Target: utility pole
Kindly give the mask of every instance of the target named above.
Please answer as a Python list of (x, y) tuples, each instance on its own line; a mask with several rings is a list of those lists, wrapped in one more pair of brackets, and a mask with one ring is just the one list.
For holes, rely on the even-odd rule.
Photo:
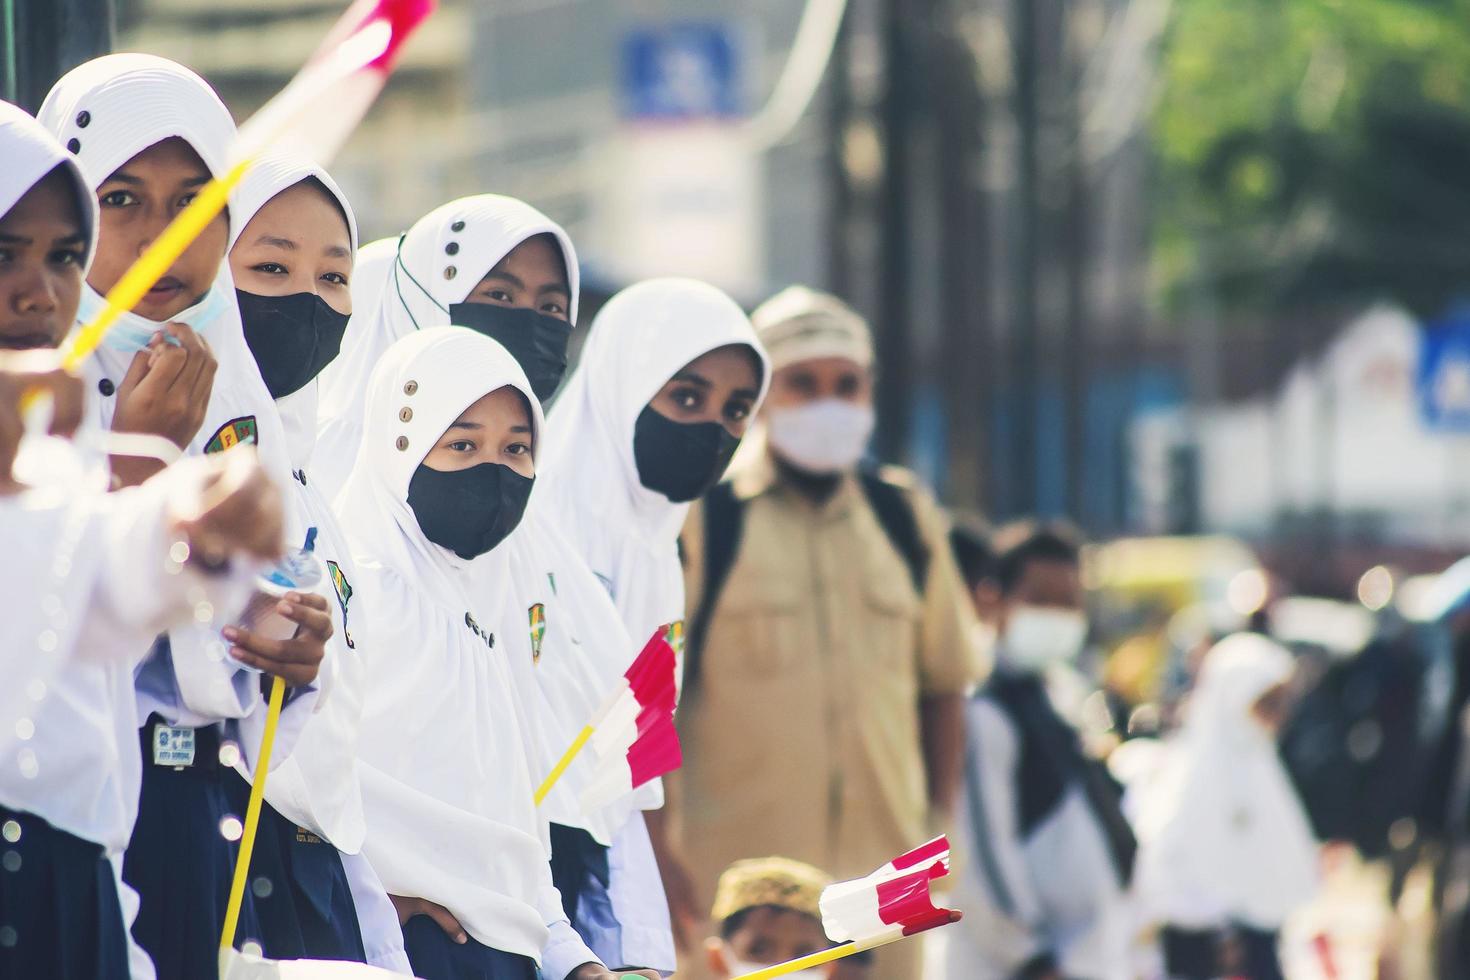
[(826, 216), (826, 289), (839, 296), (849, 297), (852, 283), (851, 269), (852, 261), (848, 243), (852, 232), (853, 190), (847, 169), (846, 143), (853, 107), (851, 76), (851, 47), (852, 19), (850, 9), (845, 9), (834, 43), (827, 78), (827, 93), (825, 119), (827, 134), (826, 158), (828, 201)]
[(937, 175), (942, 332), (942, 356), (938, 365), (947, 419), (948, 501), (987, 512), (994, 505), (987, 495), (988, 455), (987, 423), (993, 410), (992, 383), (995, 376), (986, 303), (987, 246), (983, 199), (978, 187), (984, 112), (973, 55), (955, 29), (955, 3), (942, 0), (930, 17), (930, 56), (927, 60), (932, 67), (935, 121), (938, 140)]
[(1038, 481), (1039, 325), (1037, 313), (1037, 293), (1040, 221), (1038, 145), (1040, 118), (1039, 103), (1037, 5), (1044, 0), (1012, 0), (1015, 78), (1015, 116), (1018, 130), (1017, 193), (1017, 226), (1014, 238), (1012, 324), (1013, 377), (1008, 402), (1014, 417), (1013, 467), (1007, 503), (1012, 514), (1032, 513), (1038, 505)]
[(112, 50), (115, 36), (114, 0), (18, 0), (0, 0), (0, 20), (4, 20), (4, 47), (0, 54), (5, 63), (0, 76), (7, 86), (6, 99), (34, 112), (57, 79), (73, 67)]
[(913, 119), (923, 111), (915, 94), (914, 76), (918, 70), (915, 48), (917, 24), (912, 12), (918, 0), (883, 0), (884, 88), (881, 109), (883, 168), (880, 196), (879, 298), (876, 343), (880, 371), (877, 396), (878, 428), (876, 443), (880, 458), (901, 459), (908, 428), (910, 403), (913, 392), (910, 343), (911, 227), (910, 201), (911, 142), (916, 129)]
[(1086, 456), (1086, 403), (1089, 392), (1089, 348), (1088, 309), (1090, 235), (1089, 206), (1090, 187), (1087, 148), (1085, 144), (1085, 95), (1083, 91), (1086, 57), (1071, 26), (1072, 13), (1063, 11), (1062, 23), (1066, 25), (1063, 74), (1066, 94), (1069, 157), (1067, 161), (1067, 210), (1065, 260), (1066, 290), (1066, 329), (1062, 352), (1063, 374), (1061, 391), (1064, 407), (1064, 435), (1067, 489), (1065, 499), (1068, 517), (1086, 526), (1087, 489)]

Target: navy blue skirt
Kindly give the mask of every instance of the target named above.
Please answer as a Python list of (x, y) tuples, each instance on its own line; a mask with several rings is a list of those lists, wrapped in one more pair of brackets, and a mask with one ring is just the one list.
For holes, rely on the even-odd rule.
[(0, 979), (43, 978), (50, 980), (129, 980), (126, 933), (113, 871), (101, 845), (62, 831), (35, 815), (0, 807)]
[(537, 971), (534, 960), (487, 947), (470, 937), (465, 944), (455, 943), (436, 922), (425, 915), (411, 917), (403, 927), (405, 949), (416, 976), (426, 980), (537, 980)]
[[(141, 907), (133, 928), (134, 939), (152, 956), (159, 980), (196, 980), (217, 975), (220, 937), (239, 845), (221, 834), (221, 822), (231, 815), (243, 823), (244, 811), (231, 805), (225, 779), (235, 777), (234, 771), (219, 767), (216, 729), (202, 728), (196, 731), (195, 765), (178, 768), (153, 764), (151, 723), (142, 729), (143, 775), (139, 817), (124, 860), (124, 880), (141, 895)], [(259, 942), (261, 933), (250, 888), (246, 889), (235, 939), (237, 949), (246, 940)]]
[[(260, 927), (264, 954), (271, 959), (310, 959), (366, 961), (357, 915), (340, 855), (331, 843), (294, 823), (265, 803), (262, 808), (250, 872), (251, 891)], [(251, 784), (233, 771), (228, 777), (230, 799), (238, 812), (246, 812)]]

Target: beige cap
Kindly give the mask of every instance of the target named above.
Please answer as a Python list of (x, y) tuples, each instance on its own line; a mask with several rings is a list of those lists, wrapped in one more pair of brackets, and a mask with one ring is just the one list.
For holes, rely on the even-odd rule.
[(741, 860), (731, 865), (720, 877), (712, 914), (715, 922), (721, 922), (745, 910), (761, 906), (777, 906), (821, 918), (819, 902), (822, 891), (832, 881), (824, 872), (808, 864), (780, 857)]
[(866, 368), (872, 365), (874, 354), (872, 335), (868, 323), (848, 305), (833, 295), (801, 286), (792, 286), (773, 296), (754, 311), (751, 319), (775, 370), (806, 360), (833, 357), (847, 358)]

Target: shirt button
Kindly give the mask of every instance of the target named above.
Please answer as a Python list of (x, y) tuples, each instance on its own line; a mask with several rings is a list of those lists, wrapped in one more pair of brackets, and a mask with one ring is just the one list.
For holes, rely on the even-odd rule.
[(114, 384), (110, 379), (104, 378), (98, 384), (98, 389), (101, 395), (105, 397), (109, 397), (113, 395), (116, 389)]
[(76, 123), (79, 128), (85, 128), (89, 125), (91, 118), (90, 113), (83, 109), (76, 118)]

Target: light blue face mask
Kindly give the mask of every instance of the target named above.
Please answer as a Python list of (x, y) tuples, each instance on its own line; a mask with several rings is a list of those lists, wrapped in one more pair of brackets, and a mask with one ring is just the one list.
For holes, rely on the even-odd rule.
[[(104, 336), (101, 344), (108, 349), (125, 354), (133, 354), (146, 349), (152, 337), (161, 330), (163, 324), (129, 312), (120, 315)], [(207, 337), (211, 325), (227, 311), (229, 302), (224, 290), (214, 286), (193, 306), (170, 318), (170, 322), (185, 322), (196, 332)], [(104, 298), (89, 286), (83, 285), (77, 320), (79, 325), (90, 322), (106, 307)], [(179, 342), (165, 332), (165, 341), (177, 346)]]

